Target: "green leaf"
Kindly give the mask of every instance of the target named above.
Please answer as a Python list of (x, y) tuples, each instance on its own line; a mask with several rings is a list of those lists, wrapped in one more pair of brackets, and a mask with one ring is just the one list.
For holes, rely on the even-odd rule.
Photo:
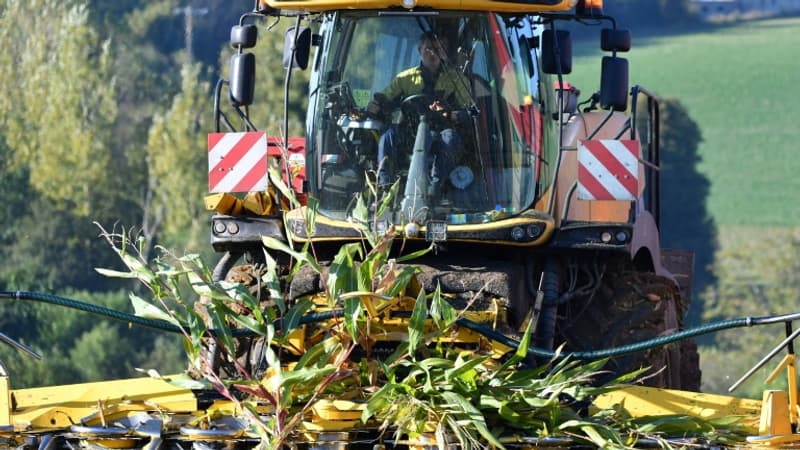
[(399, 295), (401, 291), (405, 289), (416, 274), (419, 269), (412, 266), (403, 266), (400, 270), (391, 286), (386, 290), (385, 295), (392, 297)]
[(529, 321), (528, 325), (519, 346), (514, 353), (497, 371), (495, 376), (506, 371), (524, 359), (527, 353), (532, 331), (532, 325), (533, 321)]
[(300, 299), (295, 305), (291, 307), (286, 315), (283, 319), (282, 335), (287, 336), (292, 330), (296, 329), (302, 318), (308, 311), (314, 307), (313, 302), (307, 299)]
[(278, 274), (277, 263), (273, 257), (268, 252), (264, 252), (267, 266), (267, 270), (263, 278), (263, 280), (268, 290), (270, 299), (277, 305), (281, 314), (285, 314), (286, 310), (286, 307), (281, 290), (280, 281), (280, 277)]
[(387, 209), (392, 203), (397, 196), (399, 189), (400, 183), (398, 179), (392, 186), (389, 191), (382, 196), (380, 204), (376, 212), (376, 217), (383, 217)]
[(267, 329), (265, 323), (256, 319), (256, 318), (246, 315), (239, 314), (235, 314), (226, 307), (226, 309), (231, 312), (226, 312), (231, 319), (242, 327), (251, 331), (255, 333), (260, 336), (265, 336), (267, 333)]
[(199, 254), (188, 254), (178, 259), (183, 263), (187, 263), (195, 269), (206, 276), (209, 280), (211, 276), (211, 272), (208, 267), (202, 259)]
[(396, 261), (400, 263), (416, 259), (425, 255), (433, 249), (433, 245), (428, 247), (396, 258)]
[(157, 282), (157, 278), (154, 272), (147, 267), (143, 262), (129, 254), (125, 253), (119, 253), (125, 264), (145, 285), (150, 286), (155, 282)]
[(361, 263), (358, 269), (357, 274), (357, 290), (362, 291), (373, 292), (373, 281), (376, 277), (373, 270), (372, 265), (374, 261), (370, 260), (366, 260)]
[(437, 287), (433, 294), (431, 304), (431, 316), (436, 323), (438, 329), (442, 331), (450, 327), (457, 320), (458, 314), (456, 310), (442, 297), (440, 285), (438, 283)]
[(182, 374), (163, 378), (168, 384), (181, 388), (191, 390), (209, 390), (214, 388), (211, 383), (204, 379), (195, 379), (186, 374)]
[(324, 340), (314, 345), (305, 352), (298, 361), (294, 368), (301, 368), (310, 365), (316, 365), (320, 363), (326, 363), (331, 360), (332, 356), (342, 350), (342, 346), (338, 338), (334, 337), (329, 337)]
[(350, 243), (341, 247), (335, 256), (328, 271), (327, 285), (330, 291), (332, 301), (337, 301), (340, 295), (345, 292), (349, 292), (357, 289), (357, 282), (355, 276), (355, 268), (354, 259), (356, 255), (361, 256), (363, 251), (361, 244), (357, 243)]
[(300, 368), (296, 368), (290, 371), (284, 371), (282, 374), (282, 382), (281, 387), (285, 389), (292, 389), (296, 384), (300, 383), (306, 385), (309, 391), (313, 391), (319, 383), (309, 383), (312, 381), (329, 375), (335, 371), (336, 367), (332, 365), (328, 365), (320, 368), (310, 368), (306, 367)]
[(207, 296), (215, 299), (215, 292), (212, 285), (195, 272), (190, 270), (187, 274), (187, 279), (195, 293), (200, 296)]
[[(367, 206), (363, 195), (359, 195), (356, 200), (356, 204), (351, 213), (351, 216), (359, 223), (363, 225), (368, 223), (369, 219), (369, 214)], [(373, 243), (370, 239), (371, 245)]]
[(160, 320), (170, 323), (177, 326), (181, 326), (181, 323), (177, 319), (160, 308), (153, 305), (135, 294), (131, 293), (129, 296), (131, 303), (134, 309), (134, 314), (139, 317)]
[(315, 229), (316, 219), (318, 212), (319, 202), (316, 198), (312, 197), (308, 197), (306, 207), (305, 213), (306, 223), (306, 236), (313, 236), (315, 233)]
[(233, 357), (236, 353), (236, 348), (232, 337), (230, 328), (225, 319), (226, 315), (224, 313), (226, 307), (214, 299), (207, 307), (208, 316), (211, 323), (211, 328), (213, 331), (217, 340), (221, 342), (226, 351)]
[(322, 269), (313, 257), (313, 256), (306, 252), (299, 252), (294, 250), (279, 240), (269, 236), (262, 236), (262, 243), (268, 248), (284, 252), (292, 257), (297, 261), (301, 263), (308, 264), (316, 273), (320, 274), (322, 273)]
[(104, 276), (112, 278), (118, 278), (133, 279), (138, 278), (138, 275), (132, 272), (124, 272), (113, 270), (101, 268), (95, 268), (95, 271)]
[(357, 298), (349, 298), (344, 300), (344, 319), (346, 328), (354, 342), (359, 342), (359, 338), (358, 323), (362, 315), (362, 307), (360, 298), (356, 297)]
[(426, 297), (423, 289), (420, 292), (416, 300), (414, 308), (409, 323), (408, 333), (409, 335), (409, 352), (412, 356), (417, 349), (424, 331), (425, 321), (427, 317), (427, 310)]
[(458, 407), (461, 413), (466, 416), (472, 426), (493, 446), (499, 449), (505, 448), (499, 440), (491, 433), (487, 427), (484, 416), (468, 401), (464, 397), (453, 392), (445, 391), (440, 394), (450, 406)]
[(368, 401), (362, 413), (361, 420), (365, 424), (371, 417), (380, 417), (387, 409), (393, 405), (392, 395), (398, 386), (393, 383), (386, 383), (379, 390), (372, 394)]
[(500, 402), (500, 406), (497, 410), (499, 415), (504, 419), (512, 424), (516, 424), (520, 422), (521, 418), (520, 414), (515, 411), (510, 407), (508, 401)]
[(295, 195), (293, 190), (288, 187), (284, 181), (282, 176), (280, 167), (276, 165), (271, 165), (268, 169), (268, 173), (271, 184), (277, 187), (280, 193), (287, 199), (288, 199), (293, 209), (301, 206)]
[(457, 378), (461, 378), (465, 374), (474, 370), (474, 368), (482, 364), (489, 359), (489, 356), (482, 356), (477, 358), (471, 359), (466, 362), (460, 362), (456, 364), (456, 366), (449, 369), (445, 371), (445, 379), (447, 382), (451, 382)]

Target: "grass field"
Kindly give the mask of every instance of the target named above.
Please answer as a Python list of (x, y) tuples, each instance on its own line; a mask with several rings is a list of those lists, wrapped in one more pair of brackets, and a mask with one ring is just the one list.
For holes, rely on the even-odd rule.
[[(686, 107), (693, 120), (699, 124), (703, 137), (700, 151), (702, 162), (698, 169), (710, 180), (711, 189), (707, 204), (710, 212), (719, 227), (741, 225), (790, 227), (800, 225), (800, 115), (800, 17), (756, 21), (711, 29), (706, 31), (640, 38), (633, 36), (633, 48), (629, 54), (631, 84), (641, 84), (664, 98), (676, 98)], [(599, 57), (593, 55), (576, 57), (574, 74), (569, 78), (587, 94), (599, 86)]]

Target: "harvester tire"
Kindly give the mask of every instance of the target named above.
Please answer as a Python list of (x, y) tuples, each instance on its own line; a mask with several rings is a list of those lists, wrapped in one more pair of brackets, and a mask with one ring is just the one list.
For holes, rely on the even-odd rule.
[[(590, 351), (600, 349), (614, 348), (651, 339), (680, 330), (682, 326), (685, 309), (680, 297), (680, 292), (672, 280), (651, 273), (625, 272), (617, 274), (607, 274), (602, 285), (591, 298), (568, 305), (567, 318), (562, 331), (570, 350)], [(695, 346), (693, 353), (691, 344), (672, 343), (639, 352), (612, 358), (604, 369), (612, 372), (608, 379), (646, 367), (651, 367), (641, 378), (640, 383), (653, 387), (679, 389), (690, 389), (699, 387), (699, 362)]]
[[(212, 275), (214, 281), (227, 281), (241, 284), (250, 291), (251, 295), (263, 302), (268, 301), (268, 288), (260, 281), (266, 270), (266, 266), (262, 263), (251, 264), (246, 262), (245, 253), (239, 252), (226, 252), (220, 259), (213, 270)], [(243, 367), (249, 372), (255, 372), (259, 375), (264, 371), (258, 368), (258, 363), (263, 359), (260, 353), (264, 350), (259, 339), (250, 337), (235, 337), (236, 354), (234, 357), (238, 363), (239, 367)], [(236, 365), (230, 362), (224, 362), (216, 349), (216, 343), (207, 339), (208, 351), (213, 359), (213, 370), (219, 375), (225, 377), (240, 376), (239, 370)], [(206, 304), (210, 299), (201, 298), (195, 308), (209, 327), (212, 325), (205, 310)], [(240, 313), (235, 306), (229, 305), (235, 312)]]

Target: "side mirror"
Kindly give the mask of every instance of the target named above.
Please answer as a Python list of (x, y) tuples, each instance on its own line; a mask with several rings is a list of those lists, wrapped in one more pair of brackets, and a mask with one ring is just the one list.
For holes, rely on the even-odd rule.
[[(286, 30), (283, 54), (283, 66), (285, 69), (292, 68), (299, 68), (304, 71), (307, 68), (310, 55), (312, 37), (310, 28), (305, 27), (301, 27), (296, 34), (294, 25)], [(294, 39), (297, 33), (297, 39), (296, 44)]]
[(605, 51), (609, 51), (626, 52), (630, 50), (631, 46), (631, 35), (629, 30), (605, 28), (601, 30), (601, 49)]
[(255, 75), (255, 56), (251, 53), (245, 53), (243, 54), (236, 54), (232, 56), (230, 70), (230, 95), (231, 99), (236, 106), (247, 106), (252, 104), (254, 99)]
[(600, 106), (604, 109), (613, 109), (617, 111), (623, 111), (627, 109), (628, 101), (628, 84), (629, 68), (627, 59), (607, 56), (602, 58), (600, 97)]
[(231, 28), (230, 41), (231, 46), (235, 48), (251, 48), (255, 47), (257, 40), (257, 28), (255, 25), (249, 24), (251, 25), (235, 26)]
[(544, 30), (542, 34), (542, 72), (550, 74), (558, 74), (560, 64), (561, 74), (567, 74), (571, 73), (572, 65), (572, 45), (570, 32), (565, 30)]

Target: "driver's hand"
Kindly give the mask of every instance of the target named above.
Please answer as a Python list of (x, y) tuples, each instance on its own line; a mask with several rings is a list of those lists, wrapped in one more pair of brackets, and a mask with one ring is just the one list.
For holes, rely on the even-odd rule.
[(434, 112), (441, 112), (445, 110), (445, 106), (438, 100), (435, 100), (434, 102), (429, 105), (429, 109)]

